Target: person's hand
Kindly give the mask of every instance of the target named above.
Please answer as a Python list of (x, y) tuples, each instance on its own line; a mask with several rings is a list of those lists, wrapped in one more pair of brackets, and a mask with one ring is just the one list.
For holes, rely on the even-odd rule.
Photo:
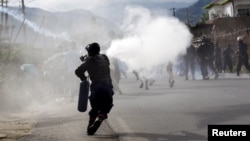
[(87, 79), (87, 77), (86, 76), (82, 76), (80, 79), (82, 80), (80, 81), (86, 81)]
[(81, 56), (80, 59), (83, 63), (86, 59), (88, 57), (86, 56), (88, 55), (83, 55), (85, 56)]
[(84, 56), (80, 56), (80, 60), (83, 62), (85, 59), (85, 57)]

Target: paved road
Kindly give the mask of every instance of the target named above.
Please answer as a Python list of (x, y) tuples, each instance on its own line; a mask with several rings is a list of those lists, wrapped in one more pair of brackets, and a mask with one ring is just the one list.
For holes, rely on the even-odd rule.
[(60, 98), (57, 102), (46, 103), (45, 105), (40, 105), (32, 106), (25, 111), (18, 113), (10, 113), (0, 114), (0, 141), (62, 141), (114, 141), (118, 140), (118, 138), (110, 127), (108, 123), (105, 121), (97, 132), (95, 136), (88, 136), (86, 133), (86, 129), (88, 122), (88, 112), (83, 113), (77, 112), (77, 102), (68, 102), (68, 100)]
[[(40, 107), (32, 107), (29, 114), (26, 113), (22, 120), (13, 118), (6, 121), (1, 120), (0, 125), (2, 137), (1, 141), (15, 141), (15, 138), (25, 135), (29, 135), (21, 138), (20, 141), (70, 141), (114, 141), (118, 140), (127, 141), (192, 141), (207, 141), (207, 124), (250, 124), (250, 75), (244, 75), (237, 77), (233, 74), (224, 74), (217, 80), (194, 80), (186, 81), (182, 78), (176, 78), (176, 82), (174, 88), (169, 88), (168, 84), (164, 76), (160, 77), (149, 90), (140, 89), (138, 83), (134, 78), (122, 79), (120, 83), (124, 94), (120, 95), (116, 94), (114, 97), (114, 107), (111, 112), (107, 121), (100, 127), (95, 136), (86, 136), (86, 129), (88, 118), (87, 113), (79, 113), (76, 109), (76, 103), (72, 103), (61, 101), (55, 103), (43, 105)], [(15, 125), (17, 129), (10, 127), (10, 123)], [(21, 133), (18, 135), (11, 135), (17, 131)], [(6, 135), (13, 138), (5, 138)], [(26, 115), (30, 115), (29, 119)]]
[(112, 130), (107, 122), (105, 121), (100, 128), (100, 129), (96, 134), (95, 136), (89, 136), (86, 134), (86, 130), (88, 122), (88, 114), (87, 112), (83, 113), (78, 112), (76, 107), (76, 103), (67, 103), (67, 102), (62, 105), (58, 105), (59, 104), (58, 102), (57, 106), (53, 105), (54, 108), (51, 110), (48, 109), (46, 110), (43, 109), (39, 114), (36, 114), (35, 120), (32, 130), (31, 134), (32, 135), (21, 138), (20, 141), (75, 141), (100, 141), (98, 140), (105, 141), (116, 141), (117, 137)]
[(139, 89), (134, 79), (124, 79), (121, 81), (121, 85), (124, 95), (115, 95), (115, 106), (108, 121), (121, 140), (150, 141), (201, 141), (207, 141), (207, 124), (250, 124), (250, 79), (249, 75), (244, 75), (240, 77), (236, 77), (235, 74), (222, 74), (218, 80), (204, 80), (186, 81), (181, 78), (176, 78), (176, 82), (174, 88), (169, 88), (166, 80), (162, 79), (156, 81), (154, 85), (148, 90)]

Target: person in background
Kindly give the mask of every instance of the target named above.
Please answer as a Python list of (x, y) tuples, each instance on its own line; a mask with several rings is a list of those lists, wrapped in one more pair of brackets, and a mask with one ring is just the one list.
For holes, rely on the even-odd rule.
[(168, 80), (170, 88), (172, 88), (173, 87), (175, 82), (173, 72), (173, 66), (172, 62), (169, 62), (166, 67), (167, 72), (168, 76)]
[(237, 37), (237, 47), (236, 54), (238, 55), (237, 60), (237, 66), (236, 68), (237, 76), (241, 75), (240, 74), (242, 64), (244, 64), (246, 69), (247, 69), (248, 72), (250, 72), (249, 62), (248, 61), (247, 44), (246, 45), (243, 41), (243, 37), (242, 36), (238, 36), (240, 37)]
[(194, 46), (192, 44), (191, 46), (187, 48), (187, 51), (185, 57), (184, 55), (185, 63), (185, 80), (189, 80), (188, 79), (189, 68), (190, 68), (192, 77), (192, 80), (195, 80), (195, 62), (196, 50)]
[(217, 72), (222, 72), (222, 68), (221, 55), (221, 48), (219, 47), (217, 41), (215, 44), (214, 51), (215, 67), (217, 70)]
[(223, 72), (225, 72), (227, 67), (229, 68), (231, 74), (233, 69), (232, 57), (233, 51), (231, 47), (231, 44), (229, 44), (228, 43), (227, 48), (226, 47), (223, 51)]
[(89, 123), (87, 129), (87, 134), (90, 135), (94, 135), (97, 130), (100, 126), (103, 121), (104, 120), (108, 118), (108, 114), (111, 110), (113, 106), (113, 96), (114, 92), (113, 91), (112, 80), (110, 74), (110, 69), (109, 65), (110, 65), (109, 59), (106, 55), (102, 54), (100, 54), (100, 47), (98, 43), (92, 43), (88, 45), (87, 45), (86, 49), (89, 55), (80, 57), (80, 59), (84, 62), (75, 70), (75, 74), (83, 81), (87, 79), (86, 75), (85, 77), (85, 73), (86, 71), (89, 75), (91, 81), (90, 90), (91, 93), (89, 98), (91, 107), (91, 109), (89, 112)]
[(208, 74), (208, 72), (207, 67), (209, 66), (212, 70), (215, 75), (214, 79), (217, 79), (219, 75), (218, 74), (218, 73), (214, 67), (213, 64), (213, 52), (212, 54), (213, 47), (211, 45), (211, 41), (205, 36), (203, 36), (202, 41), (202, 42), (197, 49), (197, 53), (199, 60), (201, 72), (203, 79), (203, 80), (207, 80), (209, 79)]

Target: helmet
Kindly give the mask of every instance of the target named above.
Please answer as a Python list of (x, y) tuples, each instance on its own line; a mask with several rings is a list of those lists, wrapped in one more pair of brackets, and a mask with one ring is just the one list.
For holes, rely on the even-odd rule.
[(85, 49), (86, 49), (90, 57), (91, 56), (99, 54), (100, 50), (100, 47), (98, 43), (90, 43), (92, 44), (88, 44)]
[(242, 36), (238, 36), (237, 39), (237, 41), (242, 41), (243, 39), (243, 37)]

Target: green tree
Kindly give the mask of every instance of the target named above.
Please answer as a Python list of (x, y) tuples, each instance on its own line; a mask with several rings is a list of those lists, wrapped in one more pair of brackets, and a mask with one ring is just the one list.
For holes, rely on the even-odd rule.
[(209, 21), (209, 15), (207, 11), (206, 11), (204, 12), (203, 12), (200, 19), (200, 23), (205, 23), (208, 19)]

